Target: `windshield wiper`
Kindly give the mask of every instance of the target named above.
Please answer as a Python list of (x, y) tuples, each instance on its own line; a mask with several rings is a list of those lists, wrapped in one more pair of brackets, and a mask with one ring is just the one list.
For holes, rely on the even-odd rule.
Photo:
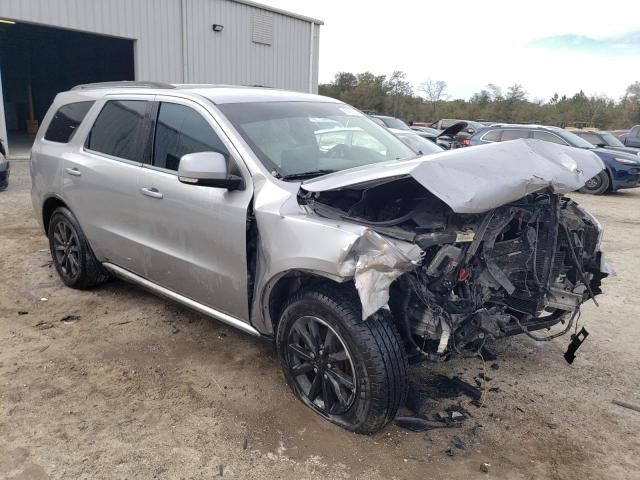
[(286, 175), (279, 177), (283, 180), (302, 179), (310, 178), (336, 172), (335, 170), (325, 169), (321, 169), (317, 170), (298, 173), (294, 173)]

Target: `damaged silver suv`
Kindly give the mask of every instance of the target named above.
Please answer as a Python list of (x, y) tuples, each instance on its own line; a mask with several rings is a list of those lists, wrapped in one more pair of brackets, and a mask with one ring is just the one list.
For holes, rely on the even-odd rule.
[(563, 193), (578, 189), (604, 168), (592, 152), (531, 140), (521, 140), (417, 157), (405, 144), (357, 110), (331, 98), (269, 89), (213, 86), (179, 86), (149, 83), (117, 83), (80, 86), (57, 96), (43, 122), (31, 153), (32, 198), (37, 217), (48, 237), (53, 262), (64, 284), (83, 290), (103, 283), (113, 274), (254, 335), (274, 340), (288, 382), (299, 400), (329, 420), (355, 432), (374, 433), (393, 418), (407, 395), (407, 360), (443, 360), (454, 355), (475, 355), (488, 341), (544, 329), (563, 322), (568, 331), (582, 303), (601, 293), (600, 281), (609, 272), (600, 249), (602, 231), (596, 219)]

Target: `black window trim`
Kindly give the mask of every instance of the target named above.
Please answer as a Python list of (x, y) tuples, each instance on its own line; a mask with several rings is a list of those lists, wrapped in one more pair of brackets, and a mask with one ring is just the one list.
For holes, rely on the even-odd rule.
[[(52, 143), (58, 145), (67, 145), (73, 142), (76, 137), (76, 133), (82, 126), (91, 111), (94, 107), (96, 103), (96, 99), (90, 99), (86, 100), (81, 100), (65, 103), (59, 106), (48, 123), (47, 127), (42, 136), (42, 140), (46, 142)], [(78, 104), (79, 103), (89, 103), (91, 104), (80, 122), (70, 135), (69, 139), (65, 142), (60, 142), (46, 138), (46, 136), (56, 116), (62, 108), (66, 107), (70, 105)]]
[(117, 157), (106, 153), (93, 150), (88, 147), (88, 143), (93, 129), (98, 118), (105, 107), (109, 102), (116, 101), (143, 101), (152, 104), (156, 103), (153, 97), (132, 97), (127, 96), (123, 97), (106, 97), (100, 100), (104, 102), (94, 117), (91, 125), (83, 141), (82, 148), (83, 152), (107, 159), (135, 166), (143, 166), (146, 160), (148, 162), (150, 147), (149, 143), (151, 135), (149, 135), (149, 127), (152, 127), (150, 115), (154, 110), (153, 104), (147, 113), (147, 145), (145, 148), (145, 154), (142, 162), (135, 161), (120, 157)]
[[(203, 118), (228, 151), (228, 164), (230, 171), (232, 164), (239, 164), (232, 152), (232, 148), (229, 148), (230, 141), (226, 136), (213, 117), (207, 111), (207, 116), (204, 115), (193, 106), (196, 105), (206, 111), (204, 107), (190, 99), (184, 99), (180, 97), (163, 97), (155, 99), (152, 111), (151, 126), (153, 133), (151, 136), (151, 144), (149, 148), (150, 153), (145, 162), (141, 164), (143, 168), (172, 175), (178, 177), (178, 171), (153, 165), (153, 159), (155, 155), (155, 143), (157, 132), (157, 121), (160, 111), (160, 107), (161, 103), (171, 103), (191, 109)], [(243, 170), (236, 166), (239, 171)], [(244, 178), (244, 173), (240, 175)], [(213, 122), (208, 119), (211, 118)]]

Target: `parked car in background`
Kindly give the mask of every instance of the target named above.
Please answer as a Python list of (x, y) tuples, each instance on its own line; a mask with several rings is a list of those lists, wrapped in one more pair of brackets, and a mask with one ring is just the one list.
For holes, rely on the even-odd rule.
[(525, 138), (534, 139), (593, 151), (604, 162), (606, 169), (589, 180), (581, 190), (583, 193), (598, 194), (626, 188), (635, 188), (640, 186), (640, 158), (636, 155), (597, 147), (569, 131), (558, 127), (531, 125), (500, 124), (488, 127), (473, 135), (469, 140), (469, 145), (472, 146)]
[(430, 127), (415, 126), (415, 124), (411, 126), (411, 130), (412, 130), (422, 137), (435, 143), (437, 139), (441, 132), (441, 131), (434, 129)]
[(378, 124), (394, 130), (404, 130), (408, 131), (412, 129), (405, 122), (400, 119), (390, 116), (380, 115), (374, 114), (369, 116)]
[(415, 122), (415, 121), (410, 124), (411, 127), (431, 127), (432, 123), (430, 122)]
[(620, 139), (630, 131), (627, 129), (618, 129), (616, 130), (611, 130), (610, 133), (615, 137), (619, 139)]
[(431, 128), (440, 130), (444, 130), (452, 126), (457, 123), (461, 122), (465, 122), (467, 125), (467, 132), (472, 134), (476, 131), (485, 127), (485, 125), (479, 122), (467, 120), (453, 119), (441, 119), (431, 124)]
[(444, 149), (433, 141), (427, 139), (421, 136), (417, 132), (403, 131), (395, 132), (395, 135), (412, 149), (417, 155), (425, 155), (444, 151)]
[(467, 139), (472, 135), (486, 126), (481, 123), (475, 121), (448, 119), (442, 119), (432, 124), (432, 128), (438, 129), (444, 132), (444, 129), (448, 131), (447, 135), (451, 135), (452, 130), (449, 129), (462, 122), (464, 123), (464, 127), (457, 130), (451, 143), (449, 148), (457, 148), (467, 145)]
[(640, 148), (640, 125), (636, 125), (629, 130), (630, 131), (619, 138), (625, 146), (630, 147)]
[(568, 130), (595, 146), (612, 150), (621, 151), (636, 155), (640, 155), (640, 148), (628, 147), (624, 145), (621, 141), (609, 132), (596, 130), (591, 131), (587, 130), (575, 129), (577, 130)]
[(0, 139), (0, 190), (5, 190), (8, 186), (8, 182), (10, 174), (10, 163), (6, 156), (6, 151), (2, 139)]
[(65, 286), (88, 290), (116, 276), (274, 344), (287, 382), (298, 399), (325, 419), (358, 433), (374, 433), (392, 420), (405, 401), (409, 387), (408, 362), (478, 356), (487, 342), (566, 324), (561, 334), (569, 331), (583, 303), (601, 293), (601, 281), (610, 272), (600, 248), (601, 224), (564, 194), (579, 188), (604, 167), (590, 152), (525, 141), (423, 157), (354, 108), (328, 97), (262, 88), (115, 82), (83, 86), (58, 94), (42, 122), (31, 153), (31, 195), (36, 217), (48, 238), (53, 264)]

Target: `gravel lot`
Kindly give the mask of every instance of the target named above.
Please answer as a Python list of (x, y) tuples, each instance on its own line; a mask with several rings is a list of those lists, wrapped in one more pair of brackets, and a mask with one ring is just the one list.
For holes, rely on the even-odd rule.
[[(117, 280), (89, 293), (64, 288), (51, 266), (47, 241), (34, 219), (29, 193), (28, 161), (14, 161), (10, 189), (0, 193), (0, 471), (0, 479), (91, 478), (211, 478), (222, 473), (224, 477), (262, 479), (406, 478), (597, 479), (640, 479), (640, 413), (611, 404), (614, 399), (640, 404), (640, 333), (638, 292), (640, 217), (640, 189), (598, 197), (574, 195), (606, 225), (604, 247), (619, 276), (607, 279), (598, 309), (591, 302), (584, 307), (581, 320), (591, 333), (571, 367), (561, 357), (569, 340), (568, 336), (544, 344), (518, 337), (491, 346), (497, 357), (489, 371), (489, 395), (483, 408), (472, 407), (465, 396), (442, 401), (441, 407), (459, 401), (473, 415), (462, 428), (434, 430), (427, 434), (410, 432), (393, 425), (372, 437), (351, 434), (320, 419), (294, 398), (286, 386), (272, 346)], [(470, 382), (482, 370), (479, 359), (420, 365), (411, 369), (417, 382), (434, 373), (460, 375)], [(483, 461), (491, 464), (489, 473), (479, 472)], [(79, 320), (61, 321), (67, 315), (79, 315)]]

